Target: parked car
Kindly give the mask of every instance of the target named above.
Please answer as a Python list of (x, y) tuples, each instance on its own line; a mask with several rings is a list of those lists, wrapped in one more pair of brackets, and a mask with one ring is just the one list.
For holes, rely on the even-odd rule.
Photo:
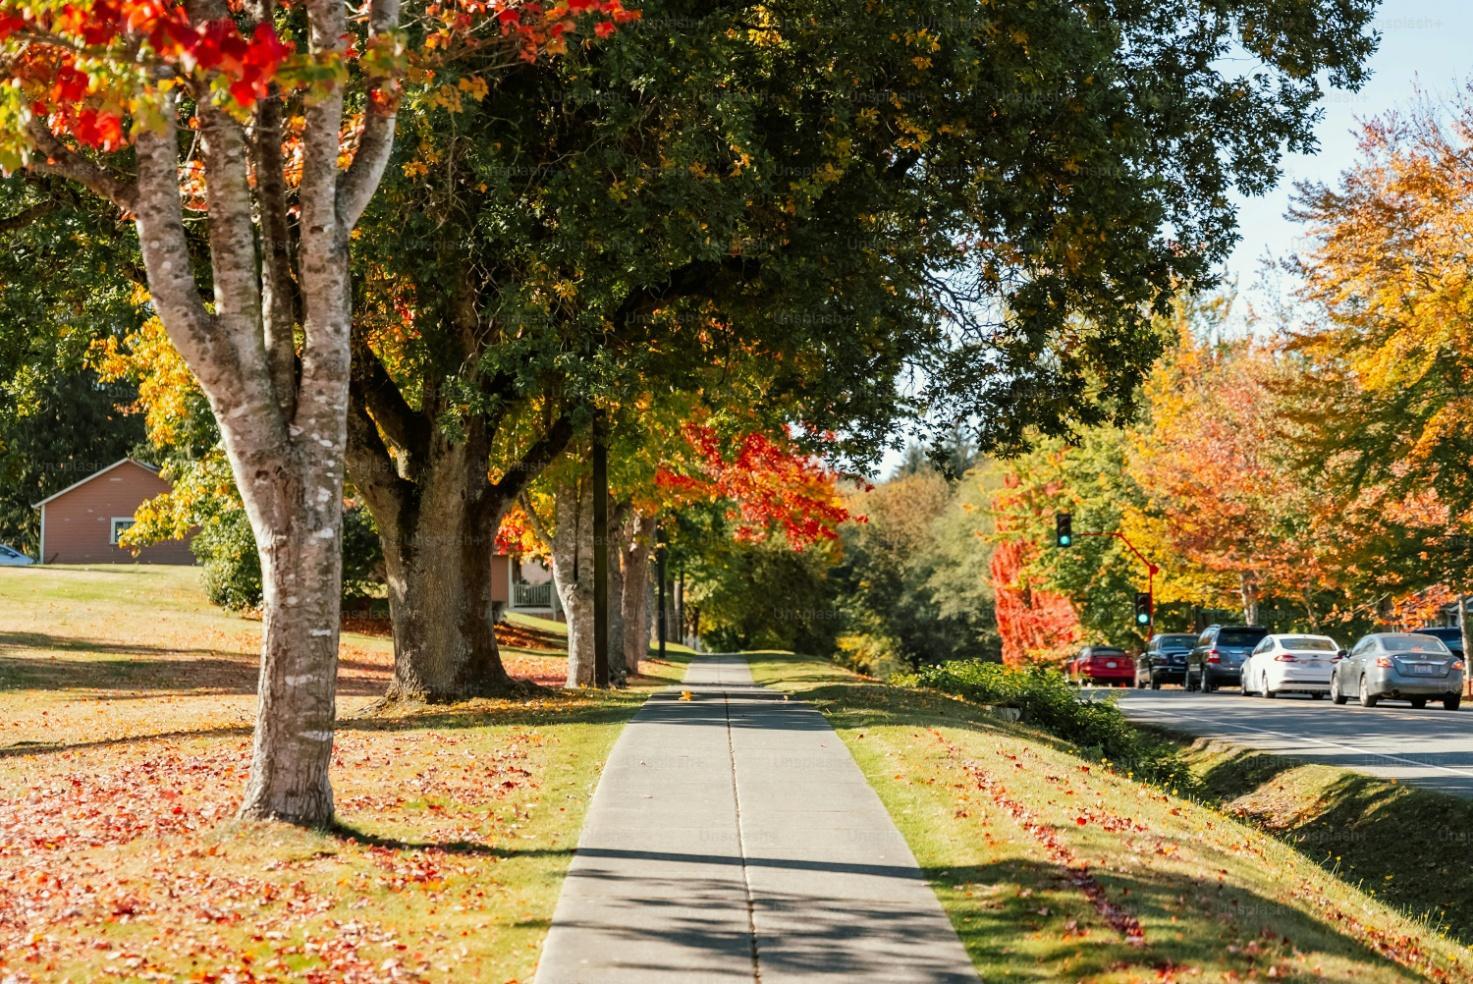
[(1457, 626), (1438, 626), (1414, 629), (1415, 634), (1431, 636), (1440, 640), (1456, 656), (1466, 659), (1462, 638), (1462, 629)]
[(1332, 702), (1342, 705), (1354, 695), (1362, 706), (1373, 707), (1382, 699), (1408, 700), (1414, 708), (1424, 708), (1430, 699), (1440, 700), (1447, 710), (1457, 710), (1460, 704), (1465, 668), (1463, 659), (1455, 655), (1439, 640), (1429, 635), (1410, 633), (1373, 633), (1360, 639), (1345, 658), (1336, 664), (1331, 684)]
[(1126, 686), (1131, 682), (1134, 674), (1134, 663), (1122, 649), (1108, 646), (1087, 646), (1069, 663), (1069, 678), (1077, 684), (1100, 684)]
[(1345, 654), (1336, 641), (1328, 636), (1297, 634), (1270, 634), (1260, 641), (1243, 664), (1241, 672), (1241, 691), (1246, 696), (1254, 693), (1271, 699), (1282, 693), (1306, 693), (1317, 700), (1329, 692), (1330, 681), (1335, 665)]
[(1136, 659), (1135, 683), (1138, 689), (1148, 686), (1159, 690), (1164, 682), (1184, 683), (1188, 655), (1196, 643), (1197, 636), (1190, 634), (1159, 634), (1152, 637), (1147, 647)]
[(1270, 632), (1266, 627), (1242, 625), (1212, 625), (1202, 632), (1188, 658), (1184, 687), (1190, 691), (1212, 692), (1225, 685), (1236, 685), (1240, 684), (1242, 663), (1254, 648)]
[(33, 559), (28, 556), (0, 543), (0, 566), (25, 566), (35, 563)]

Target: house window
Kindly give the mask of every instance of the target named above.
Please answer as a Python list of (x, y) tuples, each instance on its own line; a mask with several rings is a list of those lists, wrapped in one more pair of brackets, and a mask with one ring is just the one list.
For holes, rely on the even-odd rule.
[(118, 545), (121, 534), (134, 525), (135, 521), (133, 517), (113, 517), (111, 520), (110, 543), (113, 545)]

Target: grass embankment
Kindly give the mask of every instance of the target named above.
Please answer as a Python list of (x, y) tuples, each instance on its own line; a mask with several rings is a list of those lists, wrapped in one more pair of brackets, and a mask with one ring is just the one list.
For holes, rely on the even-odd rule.
[(1029, 728), (1000, 721), (973, 705), (929, 691), (894, 687), (859, 678), (829, 663), (767, 654), (752, 659), (756, 679), (809, 700), (823, 711), (880, 795), (924, 868), (984, 980), (1105, 982), (1225, 980), (1356, 981), (1473, 981), (1473, 960), (1462, 947), (1328, 873), (1290, 846), (1210, 808), (1149, 787), (1076, 755), (1069, 746)]
[[(554, 690), (527, 701), (478, 701), (452, 708), (401, 708), (370, 716), (361, 713), (388, 681), (390, 641), (345, 633), (334, 784), (341, 829), (326, 833), (234, 821), (248, 763), (259, 625), (211, 610), (197, 586), (193, 569), (126, 568), (0, 571), (0, 980), (504, 981), (530, 978), (597, 777), (617, 733), (651, 688), (679, 679), (687, 655), (677, 652), (624, 694), (569, 694)], [(508, 652), (510, 670), (534, 677), (564, 663), (555, 653)], [(518, 630), (539, 647), (556, 640), (557, 624), (523, 621)]]
[(1371, 894), (1437, 924), (1466, 944), (1473, 944), (1473, 866), (1468, 863), (1473, 837), (1473, 801), (1347, 770), (1275, 756), (1216, 741), (1183, 739), (1184, 758), (1196, 777), (1201, 792), (1227, 812), (1289, 844), (1346, 881), (1363, 886)]

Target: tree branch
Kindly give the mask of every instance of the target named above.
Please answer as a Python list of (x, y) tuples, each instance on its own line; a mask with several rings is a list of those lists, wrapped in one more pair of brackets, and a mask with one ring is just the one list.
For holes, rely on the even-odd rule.
[(560, 454), (567, 448), (575, 433), (571, 419), (564, 415), (558, 417), (544, 433), (529, 447), (520, 460), (497, 482), (491, 486), (488, 500), (493, 501), (509, 502), (520, 497), (531, 482)]
[(365, 410), (393, 444), (405, 453), (404, 472), (411, 478), (429, 452), (433, 429), (425, 417), (410, 407), (374, 352), (360, 333), (355, 332), (352, 338), (351, 382), (352, 390), (361, 401)]
[[(378, 85), (377, 91), (370, 94), (363, 129), (351, 164), (339, 183), (337, 191), (337, 208), (339, 219), (345, 229), (354, 228), (378, 187), (391, 154), (396, 126), (399, 95), (397, 79), (371, 80)], [(370, 7), (370, 45), (375, 38), (398, 27), (400, 0), (372, 0)]]
[(97, 163), (68, 147), (49, 130), (42, 119), (34, 116), (27, 125), (27, 134), (41, 157), (33, 157), (29, 166), (34, 170), (59, 176), (76, 182), (126, 212), (134, 212), (138, 183)]

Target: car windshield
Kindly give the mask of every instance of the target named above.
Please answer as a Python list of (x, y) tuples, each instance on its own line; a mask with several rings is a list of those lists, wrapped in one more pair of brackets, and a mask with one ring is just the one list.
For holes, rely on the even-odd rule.
[(1450, 655), (1449, 650), (1441, 641), (1429, 636), (1421, 635), (1388, 635), (1381, 638), (1382, 647), (1388, 651), (1395, 652), (1420, 652), (1441, 655)]
[(1096, 648), (1091, 651), (1092, 657), (1107, 657), (1112, 658), (1125, 655), (1123, 650), (1116, 649)]
[(1255, 645), (1269, 633), (1262, 629), (1238, 628), (1229, 628), (1220, 631), (1216, 640), (1218, 645), (1239, 647)]
[(1284, 649), (1294, 651), (1325, 652), (1337, 652), (1337, 647), (1333, 641), (1327, 638), (1319, 637), (1285, 637), (1281, 639), (1281, 644)]
[(1189, 635), (1171, 635), (1162, 637), (1160, 643), (1160, 648), (1164, 650), (1181, 650), (1190, 649), (1195, 645), (1196, 637)]

